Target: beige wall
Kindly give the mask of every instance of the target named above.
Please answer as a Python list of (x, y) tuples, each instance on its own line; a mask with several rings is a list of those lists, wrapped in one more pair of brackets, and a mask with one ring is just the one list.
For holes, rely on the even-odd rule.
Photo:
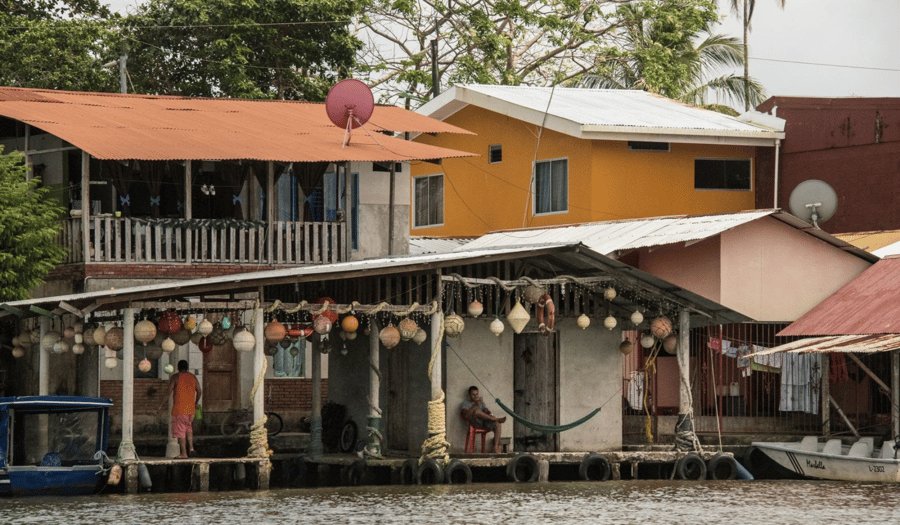
[[(555, 326), (560, 333), (560, 423), (565, 424), (579, 419), (598, 407), (603, 407), (600, 413), (586, 423), (560, 434), (560, 451), (591, 451), (620, 449), (622, 441), (622, 396), (621, 392), (622, 356), (618, 349), (622, 331), (604, 329), (601, 322), (593, 322), (587, 330), (578, 329), (573, 319), (560, 319)], [(447, 434), (451, 453), (462, 453), (467, 427), (459, 413), (461, 403), (466, 399), (467, 390), (470, 385), (478, 386), (488, 408), (498, 416), (507, 415), (495, 403), (494, 398), (498, 398), (510, 407), (513, 402), (513, 332), (508, 325), (501, 336), (495, 336), (488, 329), (491, 318), (476, 319), (466, 318), (466, 329), (460, 337), (447, 339), (451, 348), (446, 351), (446, 382)], [(511, 417), (503, 427), (504, 437), (512, 437), (513, 423)], [(534, 329), (533, 323), (528, 329)]]
[(725, 232), (721, 235), (721, 270), (722, 274), (721, 303), (759, 321), (794, 321), (832, 294), (871, 265), (865, 261), (770, 217), (766, 217)]
[(639, 269), (719, 303), (721, 291), (720, 238), (716, 236), (685, 247), (682, 243), (641, 250), (639, 257)]

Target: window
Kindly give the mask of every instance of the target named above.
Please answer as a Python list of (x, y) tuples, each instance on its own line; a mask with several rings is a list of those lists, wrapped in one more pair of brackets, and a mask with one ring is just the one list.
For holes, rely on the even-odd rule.
[(535, 215), (541, 214), (565, 212), (568, 208), (567, 198), (568, 194), (568, 171), (567, 158), (545, 161), (538, 161), (535, 165), (535, 180), (534, 211)]
[(414, 227), (437, 226), (443, 224), (444, 183), (442, 175), (429, 175), (431, 176), (416, 177), (414, 180), (414, 192), (415, 206)]
[(502, 160), (502, 145), (489, 145), (489, 163), (493, 164), (496, 163), (500, 163)]
[(632, 151), (657, 151), (668, 152), (670, 149), (669, 143), (665, 142), (656, 142), (634, 141), (628, 141), (628, 148)]
[(695, 189), (732, 190), (751, 190), (751, 166), (750, 159), (695, 159)]

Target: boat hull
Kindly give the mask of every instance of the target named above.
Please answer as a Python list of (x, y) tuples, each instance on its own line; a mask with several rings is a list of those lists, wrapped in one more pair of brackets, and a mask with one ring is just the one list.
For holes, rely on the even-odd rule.
[(782, 467), (804, 477), (830, 480), (872, 482), (900, 482), (900, 460), (830, 454), (799, 449), (798, 443), (772, 443), (756, 442), (752, 444)]
[(23, 469), (10, 468), (6, 476), (0, 477), (0, 494), (19, 496), (37, 496), (41, 495), (64, 496), (75, 496), (92, 494), (99, 491), (105, 478), (98, 465), (75, 467), (38, 467)]

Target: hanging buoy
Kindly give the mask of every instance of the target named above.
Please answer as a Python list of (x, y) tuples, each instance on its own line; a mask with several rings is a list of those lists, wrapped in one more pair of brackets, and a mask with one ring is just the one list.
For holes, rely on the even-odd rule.
[(352, 315), (348, 315), (342, 319), (341, 324), (341, 328), (346, 332), (350, 333), (354, 333), (358, 329), (359, 323), (358, 319)]
[(445, 317), (444, 321), (445, 329), (445, 334), (449, 337), (457, 337), (465, 330), (465, 324), (462, 318), (458, 314), (452, 313)]
[(108, 480), (108, 484), (113, 486), (118, 485), (121, 480), (122, 472), (122, 467), (117, 464), (112, 466), (109, 472)]
[(607, 329), (611, 330), (617, 326), (617, 319), (614, 317), (610, 315), (611, 316), (607, 316), (604, 320), (604, 325)]
[(427, 338), (427, 334), (424, 329), (418, 327), (415, 334), (412, 339), (417, 345), (421, 345)]
[(162, 351), (168, 353), (173, 351), (176, 347), (176, 343), (171, 337), (167, 337), (161, 343), (160, 347)]
[(134, 339), (145, 346), (151, 341), (153, 341), (157, 334), (157, 326), (152, 322), (146, 319), (137, 323), (134, 327)]
[(666, 352), (673, 353), (676, 349), (678, 345), (678, 337), (674, 334), (670, 334), (663, 339), (663, 347)]
[(659, 316), (651, 322), (651, 332), (656, 338), (663, 339), (672, 332), (672, 324), (670, 320), (664, 316)]
[(620, 343), (619, 348), (620, 352), (625, 355), (630, 354), (633, 349), (633, 345), (630, 340), (626, 339)]
[(391, 349), (398, 345), (401, 338), (399, 330), (391, 324), (389, 324), (384, 328), (383, 328), (379, 334), (379, 338), (387, 349)]
[(507, 316), (507, 320), (516, 334), (520, 334), (530, 319), (530, 314), (525, 309), (520, 302), (517, 301), (516, 305), (512, 308)]
[(152, 366), (150, 361), (146, 357), (139, 362), (138, 367), (140, 371), (145, 373), (150, 371), (151, 367)]
[(105, 359), (105, 366), (110, 369), (116, 368), (118, 363), (118, 359), (115, 357), (110, 357)]
[(630, 318), (633, 324), (638, 325), (639, 325), (643, 322), (644, 318), (643, 314), (638, 310), (637, 310), (633, 313), (632, 313)]
[(489, 327), (492, 333), (499, 337), (502, 333), (504, 331), (505, 327), (503, 323), (499, 318), (500, 317), (496, 317), (491, 323)]
[(577, 319), (577, 326), (582, 329), (585, 329), (589, 327), (590, 323), (590, 319), (586, 314), (582, 313)]
[(640, 343), (643, 348), (648, 349), (652, 347), (655, 343), (655, 338), (650, 334), (646, 333), (641, 336)]
[(198, 332), (203, 336), (208, 336), (213, 330), (213, 325), (208, 319), (203, 319), (199, 324), (197, 328)]
[(555, 306), (551, 297), (549, 294), (545, 294), (539, 298), (537, 305), (537, 315), (538, 327), (542, 334), (546, 336), (553, 332), (555, 327)]
[(326, 334), (330, 332), (332, 327), (332, 320), (327, 316), (323, 314), (315, 318), (313, 323), (313, 327), (315, 332), (321, 334)]
[(174, 367), (171, 363), (164, 365), (164, 372), (167, 374), (172, 374), (174, 371)]
[(402, 340), (409, 340), (413, 338), (418, 330), (418, 326), (416, 322), (410, 318), (406, 317), (400, 321), (398, 328)]
[(255, 347), (255, 338), (249, 330), (242, 330), (234, 335), (233, 340), (233, 345), (236, 350), (244, 352), (251, 352)]
[(604, 293), (604, 298), (608, 300), (609, 301), (611, 301), (615, 299), (617, 295), (616, 289), (612, 287), (608, 287), (604, 290), (603, 295)]
[(468, 313), (471, 317), (476, 318), (480, 316), (483, 312), (483, 306), (481, 302), (476, 299), (469, 304), (467, 309)]
[(149, 470), (143, 462), (138, 465), (138, 474), (140, 486), (144, 489), (149, 491), (152, 487), (152, 482), (149, 474)]
[(277, 344), (285, 338), (287, 331), (284, 325), (277, 320), (273, 320), (267, 324), (264, 330), (264, 336), (267, 341), (273, 344)]

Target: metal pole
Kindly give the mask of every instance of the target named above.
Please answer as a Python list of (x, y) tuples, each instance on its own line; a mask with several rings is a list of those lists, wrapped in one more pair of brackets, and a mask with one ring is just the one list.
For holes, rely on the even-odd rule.
[(687, 432), (693, 432), (691, 417), (692, 406), (689, 373), (690, 359), (689, 361), (690, 341), (689, 335), (690, 323), (690, 315), (687, 309), (680, 309), (679, 316), (677, 355), (677, 359), (679, 367), (680, 386), (679, 391), (679, 409), (678, 418), (675, 429), (676, 433), (684, 431)]
[(123, 459), (135, 459), (133, 443), (134, 382), (134, 308), (125, 308), (123, 314), (123, 372), (122, 395), (122, 436), (119, 453)]
[(39, 324), (40, 326), (39, 357), (39, 395), (44, 396), (49, 395), (49, 351), (43, 347), (43, 340), (45, 335), (50, 331), (49, 328), (50, 319), (41, 316)]

